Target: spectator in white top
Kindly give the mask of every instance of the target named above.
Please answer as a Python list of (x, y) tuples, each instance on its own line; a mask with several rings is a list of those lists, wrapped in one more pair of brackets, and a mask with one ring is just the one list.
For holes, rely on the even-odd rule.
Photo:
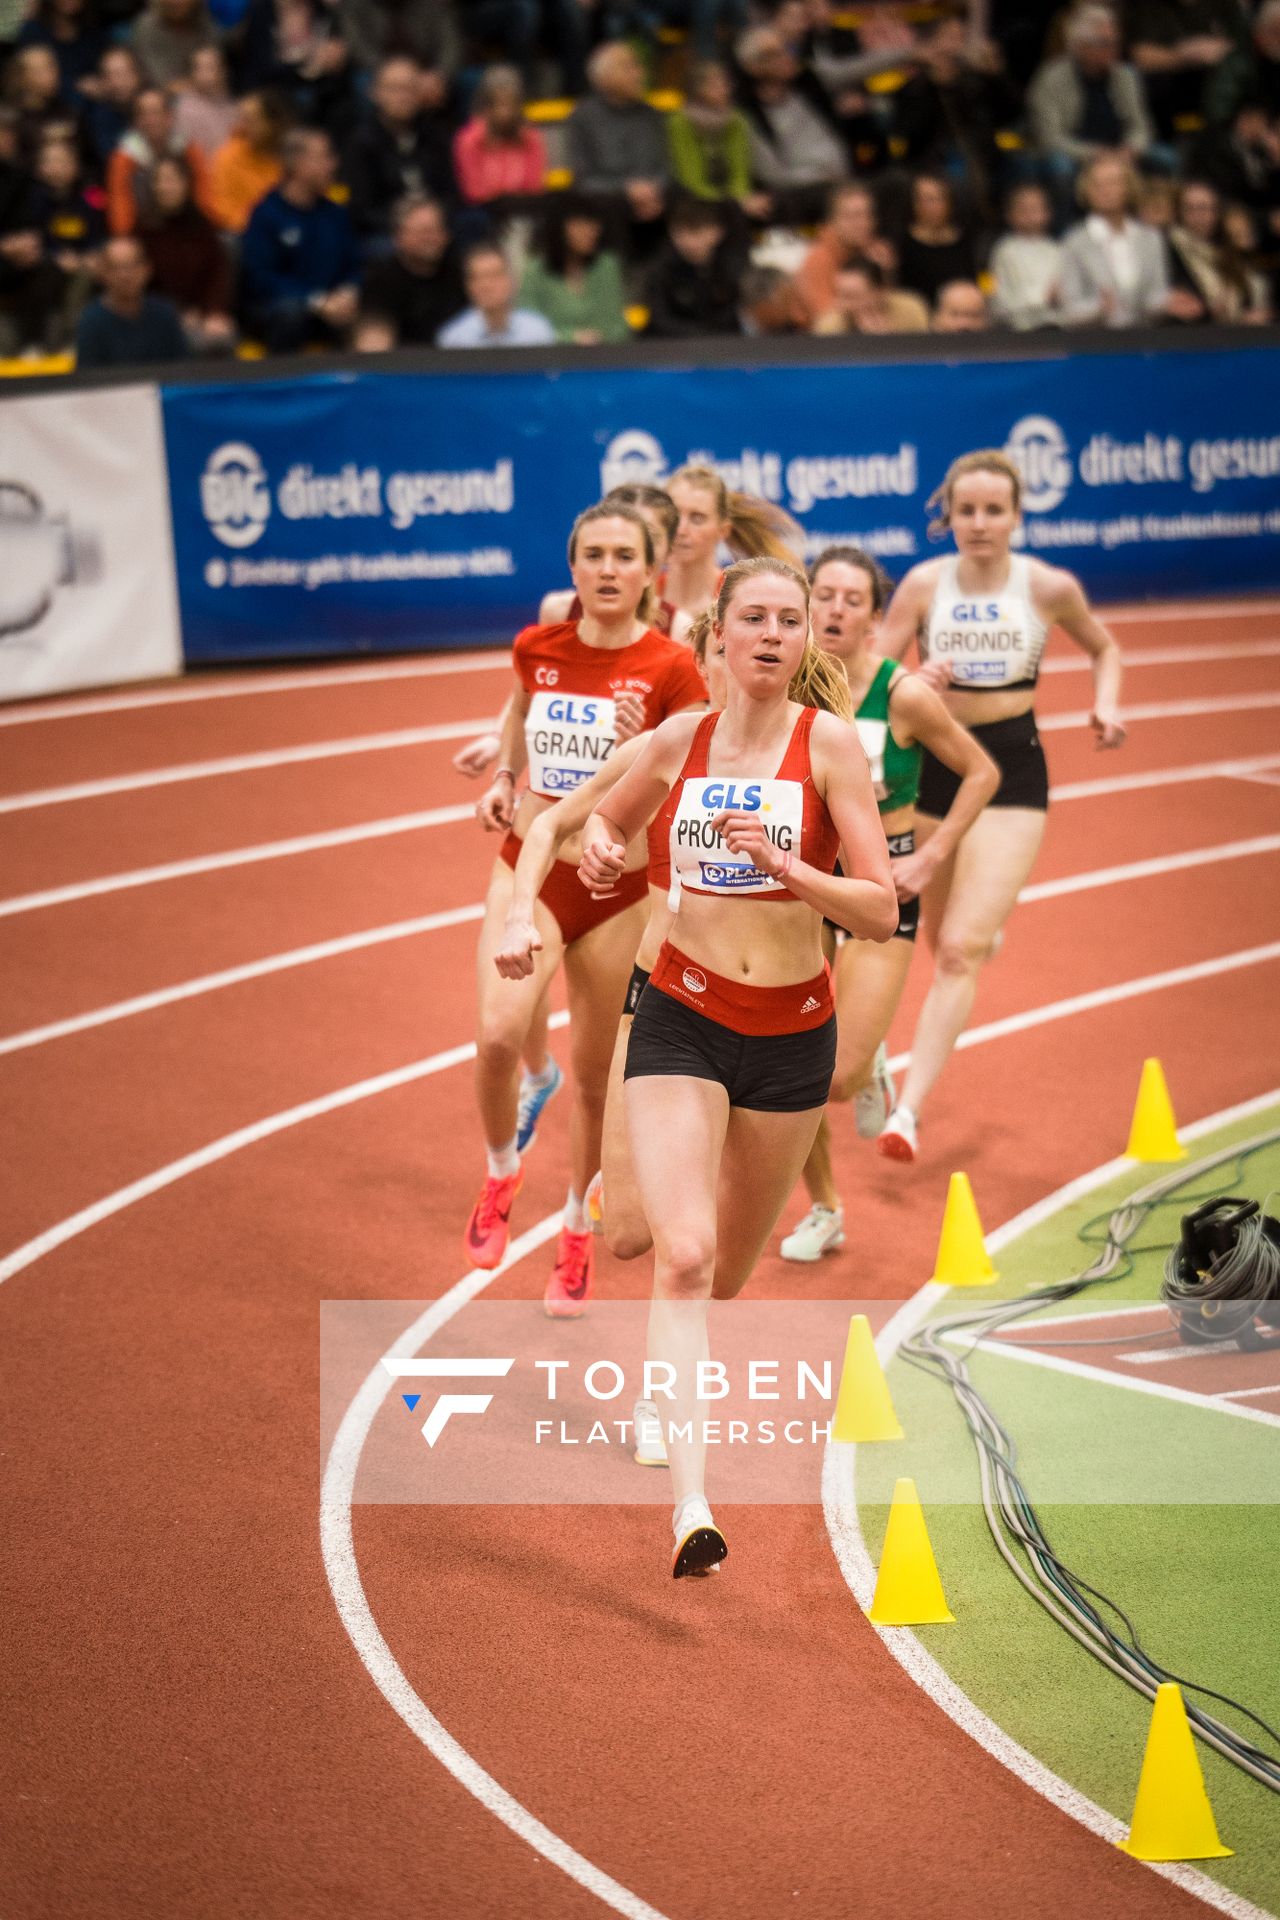
[(1064, 55), (1045, 61), (1032, 78), (1027, 97), (1031, 132), (1052, 188), (1060, 218), (1069, 217), (1072, 190), (1078, 168), (1102, 152), (1119, 152), (1171, 170), (1176, 157), (1154, 147), (1155, 135), (1140, 74), (1122, 60), (1121, 32), (1115, 13), (1106, 5), (1087, 4), (1076, 9), (1067, 20)]
[(1126, 156), (1110, 154), (1093, 160), (1081, 175), (1080, 192), (1087, 214), (1063, 239), (1061, 280), (1063, 317), (1070, 324), (1117, 328), (1156, 323), (1167, 315), (1177, 317), (1190, 296), (1170, 292), (1164, 242), (1159, 232), (1131, 216), (1136, 196), (1136, 174)]
[(939, 291), (932, 316), (931, 329), (934, 333), (954, 333), (986, 331), (990, 323), (986, 298), (976, 281), (954, 280), (945, 284)]
[(1018, 331), (1061, 324), (1061, 244), (1051, 236), (1052, 211), (1047, 192), (1036, 183), (1024, 183), (1011, 191), (1006, 204), (1007, 231), (997, 240), (989, 264), (995, 284), (992, 304), (995, 317)]
[(554, 344), (556, 336), (552, 325), (542, 314), (515, 307), (515, 280), (501, 247), (486, 241), (471, 247), (464, 264), (465, 289), (471, 305), (442, 328), (435, 343), (441, 348), (522, 347)]

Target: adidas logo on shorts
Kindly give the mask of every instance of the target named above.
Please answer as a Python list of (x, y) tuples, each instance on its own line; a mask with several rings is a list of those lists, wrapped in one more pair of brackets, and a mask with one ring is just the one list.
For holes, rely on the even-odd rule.
[(799, 1014), (804, 1015), (819, 1010), (821, 1003), (817, 998), (811, 995), (802, 1006)]

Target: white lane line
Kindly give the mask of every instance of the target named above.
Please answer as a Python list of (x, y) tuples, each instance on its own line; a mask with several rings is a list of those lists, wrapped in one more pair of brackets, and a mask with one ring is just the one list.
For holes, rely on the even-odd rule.
[[(1265, 658), (1280, 655), (1280, 638), (1248, 642), (1229, 642), (1146, 648), (1124, 648), (1125, 670), (1200, 663), (1214, 663), (1230, 659)], [(1058, 655), (1041, 661), (1040, 675), (1090, 671), (1090, 661), (1082, 651), (1073, 648), (1070, 654)]]
[[(1280, 691), (1265, 690), (1246, 695), (1226, 695), (1174, 701), (1122, 704), (1121, 715), (1126, 725), (1136, 722), (1232, 713), (1280, 706)], [(1090, 716), (1088, 709), (1072, 712), (1037, 715), (1037, 729), (1043, 733), (1088, 725)]]
[(0, 917), (7, 917), (139, 887), (312, 852), (474, 819), (476, 806), (473, 802), (373, 820), (369, 822), (230, 850), (106, 876), (0, 900)]
[(1258, 598), (1153, 603), (1149, 605), (1135, 604), (1096, 610), (1105, 622), (1139, 623), (1181, 621), (1198, 623), (1210, 618), (1255, 617), (1280, 613), (1280, 599), (1272, 597)]
[(1087, 1363), (1027, 1348), (983, 1341), (978, 1348), (982, 1353), (1091, 1381), (1136, 1393), (1175, 1401), (1190, 1406), (1226, 1414), (1274, 1427), (1280, 1427), (1280, 1415), (1237, 1403), (1221, 1403), (1215, 1397), (1175, 1387), (1163, 1382), (1116, 1373)]
[(1280, 766), (1280, 753), (1244, 758), (1219, 760), (1132, 774), (1112, 776), (1054, 786), (1049, 790), (1052, 801), (1074, 800), (1213, 779), (1246, 778), (1267, 769)]
[(481, 903), (381, 926), (290, 950), (162, 988), (68, 1018), (0, 1038), (0, 1057), (252, 980), (294, 968), (481, 919), (485, 910)]
[[(1069, 1323), (1072, 1328), (1080, 1324), (1119, 1319), (1128, 1319), (1151, 1315), (1168, 1315), (1168, 1308), (1161, 1302), (1153, 1302), (1076, 1314), (1069, 1311), (1060, 1316), (1056, 1315), (1027, 1323), (1021, 1327), (1012, 1327), (1002, 1330), (1000, 1338), (1012, 1338), (1020, 1334), (1036, 1334), (1042, 1337), (1047, 1329)], [(1121, 1168), (1130, 1163), (1122, 1161), (1117, 1163)]]
[(1019, 905), (1203, 866), (1211, 866), (1237, 859), (1255, 857), (1280, 850), (1280, 837), (1278, 833), (1138, 861), (1061, 877), (1025, 887), (1019, 896)]
[(1180, 1343), (1167, 1346), (1123, 1353), (1115, 1356), (1116, 1363), (1148, 1366), (1183, 1360), (1193, 1360), (1208, 1356), (1227, 1353), (1238, 1354), (1240, 1350), (1235, 1340), (1223, 1339), (1193, 1346), (1184, 1345)]
[(391, 731), (244, 754), (206, 761), (184, 763), (67, 785), (0, 796), (0, 815), (188, 782), (348, 756), (397, 750), (474, 736), (493, 728), (492, 719), (478, 719)]
[[(1113, 1845), (1126, 1837), (1128, 1825), (1056, 1774), (1009, 1735), (968, 1697), (912, 1630), (872, 1625), (884, 1648), (933, 1702), (983, 1749), (1031, 1788), (1102, 1840)], [(855, 1479), (856, 1446), (829, 1442), (824, 1457), (822, 1492), (825, 1523), (840, 1570), (864, 1615), (874, 1595), (875, 1573), (859, 1519)], [(1023, 1211), (989, 1236), (986, 1243), (993, 1254), (1134, 1165), (1120, 1156), (1070, 1182)], [(1143, 1862), (1145, 1868), (1160, 1875), (1233, 1920), (1275, 1920), (1271, 1915), (1188, 1864)], [(886, 1368), (901, 1344), (948, 1294), (946, 1288), (929, 1281), (902, 1306), (876, 1337), (877, 1353)], [(1278, 1089), (1183, 1128), (1183, 1140), (1194, 1140), (1272, 1106), (1280, 1096)]]
[(1280, 1394), (1280, 1383), (1272, 1385), (1232, 1390), (1222, 1390), (1211, 1397), (1228, 1400)]
[(1239, 780), (1258, 785), (1263, 785), (1275, 787), (1280, 785), (1280, 774), (1261, 772), (1254, 772), (1234, 776)]
[(308, 669), (243, 676), (215, 668), (175, 686), (42, 701), (0, 708), (0, 727), (5, 727), (165, 706), (279, 693), (315, 691), (364, 683), (451, 676), (462, 673), (511, 669), (511, 652), (506, 645), (481, 653), (468, 653), (427, 660), (399, 661), (328, 669), (319, 663)]

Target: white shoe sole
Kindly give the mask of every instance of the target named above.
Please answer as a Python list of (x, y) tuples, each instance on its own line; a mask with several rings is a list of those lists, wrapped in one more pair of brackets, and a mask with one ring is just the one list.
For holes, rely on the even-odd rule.
[(845, 1244), (845, 1236), (841, 1231), (814, 1251), (796, 1250), (791, 1239), (784, 1240), (780, 1249), (782, 1257), (790, 1262), (800, 1264), (816, 1264), (827, 1254), (840, 1250)]

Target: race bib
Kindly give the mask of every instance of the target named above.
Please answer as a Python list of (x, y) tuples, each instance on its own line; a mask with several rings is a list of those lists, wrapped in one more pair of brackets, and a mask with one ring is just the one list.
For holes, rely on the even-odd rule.
[(876, 799), (878, 803), (888, 797), (884, 771), (884, 757), (887, 732), (887, 722), (875, 719), (858, 717), (855, 721), (856, 730), (869, 764)]
[(803, 784), (775, 779), (736, 781), (707, 777), (685, 779), (670, 833), (672, 879), (671, 902), (677, 904), (680, 888), (726, 896), (783, 893), (785, 886), (748, 861), (730, 853), (710, 823), (724, 810), (747, 814), (759, 814), (767, 836), (780, 851), (800, 854), (803, 822)]
[(592, 776), (606, 760), (615, 743), (615, 703), (612, 698), (540, 691), (532, 696), (525, 724), (530, 791), (541, 796), (557, 799), (570, 792)]
[[(993, 617), (978, 624), (941, 625), (931, 633), (929, 647), (931, 656), (948, 662), (952, 685), (996, 687), (1024, 682), (1031, 677), (1030, 638), (1020, 619), (1001, 621), (997, 604), (989, 609)], [(957, 621), (975, 610), (962, 604), (951, 611)]]

